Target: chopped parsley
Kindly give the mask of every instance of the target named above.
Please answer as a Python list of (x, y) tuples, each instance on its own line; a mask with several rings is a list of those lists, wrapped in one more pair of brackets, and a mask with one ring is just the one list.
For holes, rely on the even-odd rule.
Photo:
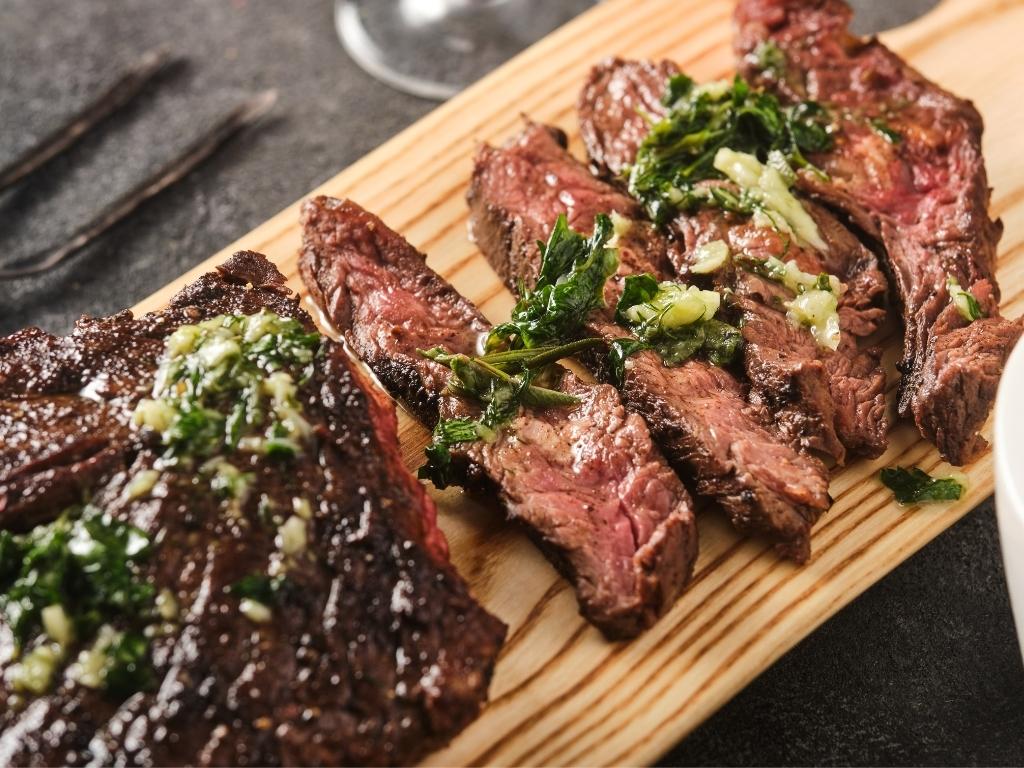
[(732, 210), (750, 212), (751, 203), (706, 186), (696, 187), (699, 181), (727, 178), (715, 165), (716, 154), (723, 148), (752, 155), (765, 164), (773, 154), (791, 168), (813, 168), (804, 153), (827, 151), (832, 145), (832, 124), (828, 112), (816, 102), (807, 101), (783, 108), (775, 96), (750, 86), (743, 78), (700, 85), (682, 73), (670, 79), (663, 101), (669, 109), (667, 116), (654, 124), (639, 149), (628, 179), (630, 192), (643, 202), (648, 213), (657, 223), (665, 223), (679, 210), (691, 210), (700, 205), (716, 205)]
[[(58, 669), (68, 660), (72, 648), (93, 645), (93, 674), (79, 681), (121, 697), (150, 687), (154, 681), (148, 657), (149, 644), (140, 631), (157, 617), (155, 587), (142, 577), (140, 569), (151, 553), (151, 542), (143, 530), (119, 521), (92, 505), (71, 508), (53, 522), (37, 526), (23, 535), (0, 530), (0, 609), (19, 649), (20, 661), (8, 669), (7, 682), (16, 690), (40, 694), (49, 688)], [(112, 630), (112, 625), (130, 627), (123, 631)]]
[(166, 449), (164, 458), (170, 461), (208, 457), (239, 450), (286, 458), (296, 455), (312, 432), (296, 399), (297, 386), (309, 378), (321, 336), (306, 331), (298, 321), (264, 310), (254, 315), (222, 315), (195, 325), (183, 325), (168, 337), (164, 355), (154, 384), (153, 398), (140, 401), (135, 413), (135, 423), (159, 431)]
[(262, 572), (254, 572), (238, 580), (228, 587), (228, 591), (237, 597), (254, 599), (264, 604), (268, 604), (274, 601), (286, 582), (285, 576), (272, 577)]
[(880, 481), (893, 491), (895, 499), (901, 504), (910, 504), (960, 500), (966, 488), (966, 478), (962, 476), (958, 477), (934, 478), (917, 467), (893, 467), (880, 470)]
[(114, 633), (109, 642), (96, 649), (104, 658), (102, 664), (102, 671), (97, 681), (98, 685), (115, 697), (123, 699), (139, 691), (152, 690), (156, 684), (156, 676), (149, 660), (149, 641), (143, 634), (133, 631)]
[(762, 40), (756, 46), (749, 56), (755, 66), (762, 71), (775, 77), (779, 77), (783, 74), (786, 64), (786, 57), (783, 51), (771, 40)]
[(627, 276), (616, 310), (616, 321), (633, 333), (639, 343), (620, 340), (613, 344), (610, 361), (613, 374), (621, 384), (626, 357), (646, 347), (657, 352), (666, 366), (677, 366), (701, 351), (714, 365), (726, 365), (734, 360), (742, 345), (742, 336), (738, 329), (715, 318), (721, 299), (719, 293), (671, 282), (659, 282), (649, 274)]

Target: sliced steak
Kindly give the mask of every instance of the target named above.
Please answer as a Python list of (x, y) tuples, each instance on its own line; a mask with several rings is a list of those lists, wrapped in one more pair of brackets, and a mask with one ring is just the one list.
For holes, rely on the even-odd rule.
[[(719, 286), (733, 289), (748, 300), (739, 302), (746, 345), (744, 360), (752, 400), (771, 409), (782, 436), (804, 448), (819, 451), (842, 463), (850, 455), (878, 456), (885, 450), (888, 425), (884, 394), (885, 380), (877, 347), (859, 351), (854, 340), (846, 337), (838, 353), (817, 346), (806, 331), (786, 328), (780, 302), (793, 297), (784, 289), (754, 279), (740, 271), (730, 270), (717, 277)], [(688, 276), (690, 258), (700, 244), (723, 239), (734, 253), (761, 260), (770, 256), (796, 261), (805, 272), (835, 274), (848, 287), (840, 299), (840, 324), (845, 335), (865, 336), (875, 331), (885, 317), (886, 282), (874, 254), (822, 206), (803, 201), (830, 248), (826, 254), (797, 246), (771, 229), (754, 225), (748, 217), (712, 208), (678, 214), (668, 227), (678, 245), (669, 255), (678, 274)], [(580, 124), (590, 156), (598, 166), (613, 158), (610, 170), (617, 173), (632, 163), (646, 134), (646, 116), (663, 117), (667, 111), (660, 101), (669, 77), (679, 71), (669, 62), (626, 61), (611, 58), (595, 66), (579, 97)]]
[[(764, 426), (768, 414), (744, 400), (741, 386), (729, 372), (694, 358), (675, 368), (665, 367), (654, 352), (644, 351), (629, 359), (622, 393), (627, 406), (644, 417), (672, 464), (695, 483), (698, 492), (719, 502), (740, 530), (766, 534), (777, 542), (780, 552), (801, 562), (810, 556), (809, 529), (829, 503), (827, 473), (820, 463), (780, 443)], [(532, 123), (503, 149), (480, 147), (468, 196), (471, 210), (471, 230), (483, 252), (512, 291), (523, 281), (529, 286), (540, 260), (537, 241), (546, 239), (557, 216), (565, 212), (578, 231), (590, 232), (596, 213), (615, 211), (636, 221), (620, 242), (620, 275), (645, 271), (664, 276), (669, 245), (653, 226), (642, 221), (635, 201), (595, 178), (566, 151), (563, 134)], [(628, 335), (605, 315), (591, 317), (590, 332), (610, 340)], [(610, 280), (607, 298), (612, 305), (619, 288)], [(602, 366), (596, 365), (595, 373), (603, 375)]]
[[(230, 502), (212, 488), (206, 462), (167, 459), (161, 435), (133, 424), (134, 408), (153, 391), (154, 375), (169, 335), (179, 327), (226, 314), (253, 315), (267, 309), (312, 331), (312, 323), (271, 263), (246, 251), (178, 292), (166, 310), (134, 318), (130, 312), (79, 321), (70, 337), (56, 337), (31, 328), (0, 340), (0, 537), (55, 519), (71, 506), (88, 501), (114, 520), (137, 526), (155, 546), (137, 575), (165, 599), (147, 657), (153, 682), (130, 696), (63, 674), (89, 637), (74, 639), (50, 688), (36, 695), (15, 688), (11, 611), (0, 612), (0, 763), (22, 765), (410, 764), (447, 741), (474, 718), (483, 702), (506, 627), (477, 604), (449, 562), (434, 504), (400, 461), (394, 406), (371, 385), (337, 343), (321, 339), (307, 378), (299, 381), (296, 398), (311, 431), (303, 449), (290, 459), (235, 450), (216, 459), (245, 474), (247, 489)], [(289, 554), (278, 600), (248, 613), (234, 589), (282, 557), (282, 519), (295, 509), (305, 510), (303, 546)], [(155, 618), (122, 616), (111, 620), (118, 631)], [(12, 563), (0, 566), (0, 587), (5, 585)]]
[[(540, 265), (539, 260), (520, 263), (516, 255), (534, 247), (538, 238), (546, 239), (549, 222), (542, 227), (529, 228), (529, 222), (546, 221), (557, 201), (559, 211), (566, 213), (569, 226), (579, 231), (591, 231), (595, 212), (615, 213), (639, 223), (619, 242), (620, 258), (626, 262), (634, 259), (639, 266), (635, 271), (644, 271), (650, 263), (660, 272), (669, 272), (672, 258), (681, 258), (672, 242), (643, 220), (642, 208), (636, 201), (609, 185), (595, 185), (593, 175), (579, 162), (565, 163), (567, 136), (559, 128), (528, 122), (525, 130), (503, 150), (482, 144), (478, 151), (473, 182), (466, 196), (472, 211), (469, 233), (501, 275), (512, 274), (525, 269), (524, 279), (529, 286), (535, 282)], [(505, 210), (491, 200), (516, 199), (523, 218), (522, 225), (504, 219)], [(521, 178), (550, 167), (550, 173), (543, 173), (536, 190), (524, 191)], [(504, 264), (502, 258), (517, 259), (515, 264)], [(501, 173), (488, 173), (490, 168), (499, 166)], [(485, 188), (488, 195), (479, 194)]]
[(649, 132), (651, 119), (663, 117), (667, 111), (662, 99), (668, 80), (681, 71), (673, 61), (627, 60), (611, 56), (593, 67), (578, 99), (577, 106), (581, 133), (593, 167), (599, 174), (620, 178), (634, 161), (638, 148)]
[[(625, 411), (614, 387), (584, 383), (566, 370), (559, 389), (580, 398), (579, 406), (523, 409), (493, 442), (479, 441), (459, 444), (451, 449), (463, 483), (501, 499), (510, 518), (521, 523), (575, 587), (582, 614), (611, 638), (632, 637), (655, 622), (674, 602), (690, 577), (696, 555), (696, 529), (689, 495), (656, 448), (642, 419)], [(303, 208), (304, 241), (300, 269), (313, 298), (387, 388), (430, 426), (440, 418), (479, 417), (479, 406), (446, 392), (449, 370), (416, 351), (442, 345), (452, 353), (477, 354), (481, 338), (491, 328), (480, 312), (426, 265), (424, 256), (376, 217), (351, 202), (322, 197), (308, 201)]]
[[(876, 39), (861, 39), (847, 32), (851, 11), (841, 0), (741, 0), (736, 10), (736, 50), (743, 72), (788, 100), (811, 98), (831, 107), (837, 123), (833, 150), (809, 158), (829, 174), (828, 182), (802, 174), (802, 184), (883, 244), (902, 308), (905, 329), (899, 413), (915, 421), (922, 435), (935, 442), (942, 456), (956, 465), (972, 461), (987, 444), (976, 432), (987, 419), (1006, 358), (1021, 334), (1021, 323), (999, 317), (999, 290), (995, 280), (995, 252), (1003, 227), (988, 217), (989, 188), (981, 149), (982, 120), (974, 106), (927, 80)], [(951, 304), (946, 279), (951, 276), (977, 299), (986, 317), (969, 322)], [(761, 71), (753, 53), (762, 43), (775, 45), (785, 60), (770, 71)]]
[[(713, 276), (715, 286), (733, 291), (731, 302), (741, 313), (745, 346), (744, 361), (752, 399), (772, 410), (781, 433), (801, 447), (823, 452), (842, 464), (848, 456), (881, 456), (887, 445), (888, 420), (885, 398), (885, 376), (881, 364), (881, 349), (875, 345), (859, 349), (852, 329), (865, 333), (876, 330), (886, 311), (879, 305), (884, 298), (885, 283), (873, 255), (820, 206), (804, 201), (813, 218), (824, 224), (819, 230), (829, 233), (830, 251), (826, 254), (797, 246), (771, 229), (754, 226), (747, 217), (713, 208), (676, 216), (671, 225), (688, 254), (693, 254), (699, 246), (718, 239), (726, 242), (734, 255), (761, 260), (771, 257), (795, 261), (800, 269), (811, 274), (834, 273), (846, 286), (838, 307), (842, 341), (836, 351), (818, 345), (806, 329), (793, 326), (785, 315), (784, 303), (794, 297), (786, 287), (758, 276), (734, 264)], [(689, 256), (672, 259), (678, 275), (700, 282), (704, 278), (690, 274)]]
[[(661, 118), (668, 112), (661, 102), (668, 78), (680, 71), (672, 62), (633, 61), (611, 58), (594, 66), (578, 100), (580, 127), (591, 163), (618, 176), (632, 163), (648, 129), (648, 117)], [(840, 306), (844, 329), (858, 336), (868, 336), (884, 321), (887, 282), (874, 253), (863, 245), (852, 232), (825, 208), (808, 200), (803, 200), (829, 247), (828, 254), (816, 254), (808, 249), (790, 250), (786, 255), (808, 264), (819, 262), (826, 271), (839, 277), (849, 288), (842, 298)], [(703, 219), (691, 224), (685, 216), (678, 220), (678, 233), (685, 241), (669, 253), (677, 259), (676, 268), (686, 265), (686, 252), (693, 247), (692, 236), (713, 224), (729, 234), (735, 249), (749, 250), (752, 254), (779, 255), (784, 245), (775, 233), (752, 225), (743, 218), (729, 217), (717, 222), (718, 212), (702, 212)], [(808, 254), (814, 262), (806, 261)]]

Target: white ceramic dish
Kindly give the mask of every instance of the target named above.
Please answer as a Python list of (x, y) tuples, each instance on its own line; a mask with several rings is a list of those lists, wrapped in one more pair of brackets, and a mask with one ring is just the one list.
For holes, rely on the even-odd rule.
[(995, 411), (994, 455), (996, 480), (996, 507), (1006, 574), (1021, 648), (1024, 655), (1024, 344), (1019, 344), (1009, 359), (1000, 384)]

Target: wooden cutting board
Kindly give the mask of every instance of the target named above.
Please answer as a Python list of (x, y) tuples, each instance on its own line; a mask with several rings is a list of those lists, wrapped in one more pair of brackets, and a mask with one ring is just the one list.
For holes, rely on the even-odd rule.
[[(875, 477), (882, 466), (913, 463), (931, 472), (948, 469), (912, 429), (903, 424), (892, 431), (890, 450), (876, 462), (861, 461), (835, 472), (830, 490), (836, 503), (814, 529), (812, 560), (802, 568), (777, 559), (763, 542), (740, 540), (714, 513), (700, 520), (700, 554), (692, 587), (654, 628), (632, 643), (608, 643), (579, 617), (573, 593), (525, 538), (504, 524), (498, 511), (467, 499), (458, 489), (435, 494), (455, 562), (478, 598), (511, 626), (484, 713), (446, 749), (428, 758), (428, 764), (527, 763), (594, 764), (651, 763), (817, 626), (993, 492), (993, 468), (990, 454), (969, 467), (970, 486), (966, 498), (956, 504), (904, 509), (897, 506)], [(731, 75), (731, 0), (608, 0), (542, 41), (314, 191), (353, 199), (376, 213), (431, 257), (428, 262), (495, 321), (505, 319), (513, 301), (467, 237), (464, 195), (477, 142), (502, 142), (519, 129), (521, 113), (568, 129), (580, 154), (573, 103), (589, 65), (605, 56), (672, 58), (699, 81)], [(986, 120), (985, 149), (993, 194), (993, 210), (1006, 224), (998, 265), (1006, 315), (1018, 316), (1024, 301), (1024, 145), (1019, 138), (1024, 119), (1024, 2), (1009, 0), (947, 0), (928, 16), (882, 37), (931, 78), (976, 101)], [(263, 252), (278, 264), (296, 290), (303, 290), (295, 269), (300, 236), (296, 203), (137, 306), (137, 312), (160, 308), (179, 287), (241, 248)], [(401, 439), (409, 468), (419, 466), (427, 434), (420, 425), (402, 415)], [(894, 342), (888, 356), (891, 365), (898, 353)]]

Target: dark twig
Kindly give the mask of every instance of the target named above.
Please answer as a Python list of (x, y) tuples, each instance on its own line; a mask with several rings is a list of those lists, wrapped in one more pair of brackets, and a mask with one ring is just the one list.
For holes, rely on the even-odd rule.
[(38, 253), (0, 269), (0, 280), (11, 279), (40, 273), (52, 268), (91, 242), (126, 217), (143, 203), (184, 177), (235, 134), (267, 113), (276, 101), (277, 93), (273, 90), (262, 93), (243, 103), (230, 112), (179, 156), (167, 164), (149, 179), (128, 192), (75, 234), (68, 243), (54, 251)]
[(170, 62), (169, 52), (161, 49), (147, 52), (125, 73), (62, 126), (38, 143), (30, 148), (6, 167), (0, 170), (0, 191), (19, 181), (65, 150), (105, 118), (125, 105), (141, 92), (144, 86)]

